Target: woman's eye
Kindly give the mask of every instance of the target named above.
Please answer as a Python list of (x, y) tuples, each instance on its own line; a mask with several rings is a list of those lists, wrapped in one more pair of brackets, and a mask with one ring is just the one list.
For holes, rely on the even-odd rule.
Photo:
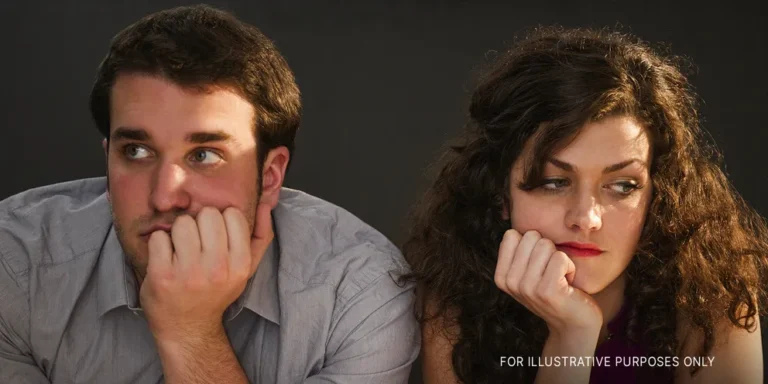
[(617, 193), (624, 195), (628, 195), (638, 189), (637, 185), (631, 182), (621, 182), (615, 183), (610, 185), (610, 189)]
[(199, 150), (195, 151), (192, 155), (192, 161), (206, 165), (212, 165), (222, 161), (222, 158), (215, 152), (211, 150)]
[(558, 190), (568, 186), (570, 182), (566, 179), (547, 179), (549, 180), (545, 180), (541, 187), (547, 190)]

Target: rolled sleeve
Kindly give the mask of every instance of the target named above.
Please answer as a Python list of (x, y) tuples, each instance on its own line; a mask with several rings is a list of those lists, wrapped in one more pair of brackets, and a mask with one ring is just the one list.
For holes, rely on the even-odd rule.
[(321, 371), (305, 380), (305, 384), (336, 383), (340, 384), (353, 383), (367, 384), (380, 383), (407, 383), (412, 366), (419, 354), (421, 334), (413, 312), (414, 292), (412, 285), (399, 286), (388, 274), (379, 278), (351, 299), (340, 311), (330, 336), (326, 363)]

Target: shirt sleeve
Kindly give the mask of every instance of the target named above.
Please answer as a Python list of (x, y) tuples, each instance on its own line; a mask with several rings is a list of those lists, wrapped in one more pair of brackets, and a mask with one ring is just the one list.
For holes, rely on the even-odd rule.
[(418, 356), (421, 342), (420, 328), (414, 314), (414, 289), (412, 285), (399, 285), (389, 274), (385, 274), (359, 292), (341, 309), (331, 333), (327, 349), (329, 356), (320, 372), (307, 378), (304, 384), (344, 384), (348, 383), (363, 384), (385, 383), (390, 384), (407, 383), (412, 366)]
[(29, 384), (51, 384), (34, 360), (28, 342), (29, 310), (26, 291), (18, 282), (2, 254), (0, 254), (0, 383)]

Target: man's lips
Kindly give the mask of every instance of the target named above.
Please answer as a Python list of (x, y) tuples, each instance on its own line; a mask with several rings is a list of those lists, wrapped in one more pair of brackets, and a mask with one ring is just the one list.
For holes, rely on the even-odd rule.
[(140, 236), (144, 241), (148, 241), (148, 240), (152, 233), (153, 233), (159, 230), (164, 231), (170, 234), (171, 230), (171, 226), (169, 224), (168, 226), (162, 225), (157, 225), (152, 227), (148, 230), (141, 233)]
[(566, 242), (555, 245), (557, 249), (565, 253), (569, 256), (576, 257), (592, 257), (601, 255), (604, 251), (600, 249), (597, 245), (589, 243)]

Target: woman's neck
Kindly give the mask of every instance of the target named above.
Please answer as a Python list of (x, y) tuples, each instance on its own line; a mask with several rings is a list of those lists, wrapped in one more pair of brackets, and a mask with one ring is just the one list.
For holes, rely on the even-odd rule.
[(626, 285), (626, 273), (622, 273), (619, 277), (607, 286), (606, 288), (599, 292), (591, 295), (596, 302), (603, 315), (603, 323), (599, 340), (602, 341), (608, 336), (607, 324), (614, 319), (621, 309), (624, 303), (624, 293)]

